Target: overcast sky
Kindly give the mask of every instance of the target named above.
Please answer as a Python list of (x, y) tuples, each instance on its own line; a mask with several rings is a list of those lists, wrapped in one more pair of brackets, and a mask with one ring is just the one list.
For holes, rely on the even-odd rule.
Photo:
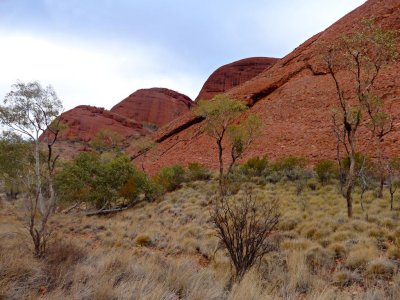
[(219, 66), (243, 58), (255, 56), (283, 57), (311, 36), (321, 31), (352, 10), (362, 4), (365, 0), (210, 0), (0, 0), (0, 100), (10, 90), (10, 86), (18, 79), (22, 81), (39, 80), (43, 85), (52, 84), (67, 110), (79, 104), (88, 104), (109, 108), (139, 88), (166, 87), (183, 93), (194, 99), (209, 75)]

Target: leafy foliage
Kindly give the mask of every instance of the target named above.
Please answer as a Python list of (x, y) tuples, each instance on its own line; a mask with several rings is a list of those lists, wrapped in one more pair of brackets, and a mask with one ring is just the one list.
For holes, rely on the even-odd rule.
[(98, 208), (109, 207), (116, 204), (116, 200), (122, 199), (130, 204), (138, 200), (141, 194), (144, 194), (151, 198), (149, 194), (152, 193), (148, 179), (145, 174), (137, 170), (126, 156), (120, 155), (113, 157), (102, 155), (96, 152), (82, 152), (71, 162), (65, 163), (63, 168), (56, 176), (56, 187), (61, 199), (68, 202), (73, 201), (80, 201), (92, 203)]
[(178, 165), (173, 165), (175, 166), (165, 167), (161, 168), (159, 172), (155, 177), (155, 181), (163, 187), (167, 192), (173, 191), (181, 187), (181, 185), (185, 180), (185, 170), (182, 166)]
[(211, 178), (211, 174), (209, 170), (205, 167), (198, 163), (190, 163), (188, 166), (187, 176), (187, 180), (190, 181), (203, 180), (207, 180)]
[(338, 173), (337, 166), (335, 162), (330, 160), (321, 160), (315, 165), (314, 170), (316, 173), (319, 181), (323, 184), (327, 184), (332, 179), (336, 177)]
[(123, 137), (119, 134), (116, 132), (106, 129), (101, 129), (96, 135), (90, 142), (90, 146), (92, 147), (97, 151), (102, 152), (113, 151), (119, 150), (122, 145)]
[(16, 196), (18, 192), (22, 191), (23, 187), (24, 176), (27, 172), (27, 169), (33, 167), (32, 144), (24, 140), (17, 134), (10, 132), (4, 132), (0, 139), (0, 179), (4, 182), (4, 187), (9, 195), (12, 197)]
[[(204, 128), (208, 135), (214, 139), (217, 145), (218, 150), (219, 172), (219, 179), (220, 195), (224, 194), (226, 189), (225, 184), (226, 175), (231, 173), (236, 162), (250, 145), (254, 140), (261, 126), (261, 120), (256, 115), (250, 115), (239, 123), (237, 119), (247, 108), (243, 101), (230, 98), (222, 94), (215, 96), (211, 101), (200, 101), (196, 110), (197, 114), (205, 118), (205, 126)], [(224, 150), (223, 143), (226, 136), (230, 139), (230, 153), (231, 160), (227, 172), (224, 171)]]
[(289, 180), (297, 180), (304, 177), (310, 177), (305, 171), (306, 163), (307, 163), (306, 159), (302, 157), (289, 156), (287, 157), (283, 157), (278, 159), (272, 163), (271, 167), (272, 171), (276, 173), (280, 178), (285, 178)]
[(256, 177), (262, 176), (266, 176), (269, 171), (269, 162), (267, 157), (266, 156), (260, 157), (255, 157), (251, 158), (241, 166), (241, 171), (247, 176), (258, 176)]
[(229, 126), (233, 125), (236, 118), (243, 112), (247, 109), (246, 105), (241, 101), (230, 98), (224, 95), (216, 95), (211, 101), (207, 100), (201, 100), (198, 105), (196, 109), (197, 114), (205, 118), (206, 125), (205, 128), (208, 134), (213, 137), (217, 139), (222, 139), (227, 130)]

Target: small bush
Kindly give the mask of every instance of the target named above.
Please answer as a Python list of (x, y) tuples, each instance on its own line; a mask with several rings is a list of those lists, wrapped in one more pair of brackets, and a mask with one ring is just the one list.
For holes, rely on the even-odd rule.
[(365, 269), (369, 262), (373, 260), (377, 257), (377, 253), (376, 249), (372, 248), (362, 248), (351, 252), (348, 257), (346, 261), (346, 266), (351, 269), (353, 270), (360, 269)]
[(324, 268), (330, 268), (333, 264), (334, 263), (333, 256), (332, 252), (329, 251), (323, 248), (318, 246), (319, 247), (314, 247), (308, 250), (305, 255), (305, 261), (311, 272), (316, 273), (321, 269)]
[(346, 287), (350, 286), (355, 283), (360, 283), (363, 281), (362, 280), (361, 276), (356, 273), (348, 271), (349, 270), (345, 270), (343, 271), (339, 271), (335, 273), (334, 273), (333, 277), (334, 283), (335, 284), (341, 287)]
[(138, 235), (135, 240), (135, 244), (138, 246), (145, 247), (151, 246), (153, 244), (152, 240), (150, 236), (146, 234), (140, 234), (142, 235)]
[(188, 166), (188, 170), (187, 177), (189, 181), (204, 180), (208, 180), (211, 178), (211, 174), (209, 170), (205, 167), (201, 165), (198, 163), (190, 163)]
[(388, 258), (392, 260), (400, 260), (400, 248), (396, 246), (390, 246), (387, 251), (386, 254), (387, 258)]
[(87, 256), (86, 252), (82, 249), (78, 247), (74, 244), (70, 242), (65, 242), (57, 240), (51, 244), (48, 250), (45, 259), (45, 263), (44, 270), (48, 278), (48, 289), (50, 290), (54, 288), (64, 281), (68, 275), (69, 272), (81, 261)]
[(341, 259), (345, 257), (347, 255), (347, 251), (345, 246), (341, 243), (333, 243), (329, 245), (328, 249), (334, 253), (334, 257), (337, 259)]
[(319, 189), (319, 185), (317, 181), (313, 178), (309, 179), (307, 182), (307, 186), (310, 190), (315, 191), (318, 189)]
[(156, 176), (155, 181), (163, 187), (167, 192), (173, 191), (181, 187), (182, 184), (185, 180), (185, 171), (183, 167), (179, 165), (174, 165), (174, 166), (162, 168)]
[(330, 180), (336, 177), (337, 177), (338, 171), (337, 172), (337, 167), (334, 161), (328, 160), (321, 160), (315, 165), (314, 170), (316, 172), (317, 176), (318, 179), (321, 184), (325, 184), (329, 183)]
[(390, 261), (386, 259), (379, 258), (372, 261), (368, 264), (366, 271), (366, 275), (371, 278), (377, 278), (390, 279), (393, 275), (396, 269), (396, 265)]
[(159, 197), (164, 193), (164, 189), (162, 185), (157, 182), (153, 180), (147, 180), (143, 186), (142, 188), (144, 192), (145, 196), (145, 200), (151, 202), (155, 200)]
[(260, 157), (256, 156), (258, 157), (251, 158), (245, 163), (241, 166), (241, 171), (247, 176), (251, 177), (255, 177), (266, 176), (269, 172), (269, 164), (268, 160), (266, 156)]
[(302, 179), (306, 179), (311, 177), (305, 169), (306, 163), (306, 158), (290, 156), (288, 157), (280, 158), (273, 163), (271, 167), (272, 171), (273, 171), (280, 175), (281, 178), (285, 178), (291, 181)]
[(143, 187), (146, 186), (148, 179), (146, 175), (135, 168), (129, 158), (121, 154), (107, 153), (100, 154), (96, 152), (82, 152), (72, 161), (65, 163), (55, 176), (55, 187), (61, 201), (67, 203), (73, 201), (90, 203), (99, 208), (115, 206), (121, 197), (129, 203), (133, 203), (139, 199), (140, 195), (144, 193)]

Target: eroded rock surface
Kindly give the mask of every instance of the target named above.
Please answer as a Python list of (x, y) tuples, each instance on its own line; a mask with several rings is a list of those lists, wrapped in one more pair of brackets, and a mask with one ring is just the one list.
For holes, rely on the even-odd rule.
[[(244, 100), (251, 106), (249, 112), (259, 115), (263, 123), (263, 129), (256, 142), (247, 152), (244, 159), (254, 156), (267, 154), (272, 159), (283, 156), (294, 155), (306, 157), (312, 163), (322, 159), (334, 159), (336, 155), (336, 141), (332, 131), (332, 110), (338, 103), (335, 87), (331, 77), (326, 72), (321, 55), (321, 44), (335, 42), (342, 34), (355, 32), (362, 19), (374, 17), (377, 24), (385, 28), (400, 30), (400, 0), (370, 0), (344, 17), (327, 29), (311, 38), (262, 73), (240, 85), (229, 90), (227, 95)], [(202, 122), (193, 122), (195, 116), (188, 115), (174, 121), (173, 125), (158, 132), (157, 137), (161, 142), (158, 147), (147, 153), (146, 168), (155, 171), (162, 166), (171, 165), (175, 163), (186, 164), (192, 161), (197, 161), (213, 168), (217, 166), (216, 146), (214, 141), (201, 131)], [(400, 100), (400, 64), (398, 62), (383, 70), (377, 83), (376, 93), (387, 103), (391, 103), (391, 112), (395, 117), (394, 130), (385, 140), (387, 155), (400, 154)], [(349, 94), (355, 86), (349, 73), (340, 73), (339, 78), (345, 85)], [(358, 142), (365, 146), (367, 139), (361, 138)]]
[(142, 89), (135, 92), (112, 108), (110, 111), (145, 124), (152, 124), (158, 127), (168, 123), (189, 111), (193, 104), (190, 98), (175, 91), (163, 88), (153, 88), (149, 89)]
[(196, 100), (207, 100), (213, 98), (215, 95), (223, 93), (233, 88), (242, 84), (258, 75), (275, 64), (279, 60), (276, 58), (258, 57), (244, 59), (222, 66), (212, 73), (203, 86)]

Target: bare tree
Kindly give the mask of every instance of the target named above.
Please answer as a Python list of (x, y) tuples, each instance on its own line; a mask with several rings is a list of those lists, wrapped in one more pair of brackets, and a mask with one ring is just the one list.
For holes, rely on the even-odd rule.
[[(360, 136), (360, 128), (363, 127), (371, 131), (371, 139), (376, 137), (381, 138), (392, 130), (390, 119), (385, 112), (383, 103), (375, 91), (376, 82), (384, 66), (391, 63), (397, 58), (396, 37), (396, 32), (383, 29), (375, 25), (373, 20), (364, 20), (359, 30), (353, 34), (343, 36), (337, 44), (327, 47), (324, 58), (328, 72), (334, 82), (339, 102), (339, 106), (333, 117), (333, 122), (335, 134), (338, 141), (338, 147), (343, 147), (350, 160), (350, 165), (347, 174), (343, 194), (346, 199), (348, 216), (352, 218), (352, 194), (356, 179), (356, 154), (360, 151), (357, 141)], [(351, 91), (346, 90), (347, 84), (339, 74), (347, 73), (351, 75), (355, 84)]]
[[(61, 129), (60, 122), (57, 118), (62, 110), (62, 105), (55, 92), (51, 86), (44, 88), (37, 82), (26, 83), (18, 82), (12, 86), (12, 90), (6, 96), (4, 100), (4, 105), (0, 106), (0, 118), (1, 124), (5, 125), (15, 132), (23, 135), (29, 139), (34, 143), (34, 159), (35, 163), (34, 174), (34, 181), (27, 172), (26, 181), (27, 185), (35, 184), (35, 189), (30, 191), (34, 195), (30, 197), (29, 206), (30, 215), (29, 220), (29, 230), (34, 244), (36, 257), (42, 257), (46, 249), (46, 243), (49, 233), (47, 229), (47, 224), (49, 217), (55, 208), (56, 200), (53, 184), (53, 174), (58, 156), (54, 157), (53, 148)], [(41, 154), (42, 143), (46, 144), (45, 153), (45, 159)]]
[(220, 198), (214, 206), (211, 216), (217, 232), (218, 237), (228, 252), (232, 263), (235, 269), (235, 273), (230, 281), (240, 281), (249, 269), (271, 249), (267, 239), (278, 223), (280, 218), (277, 200), (267, 201), (256, 198), (249, 193), (242, 198), (224, 197)]

